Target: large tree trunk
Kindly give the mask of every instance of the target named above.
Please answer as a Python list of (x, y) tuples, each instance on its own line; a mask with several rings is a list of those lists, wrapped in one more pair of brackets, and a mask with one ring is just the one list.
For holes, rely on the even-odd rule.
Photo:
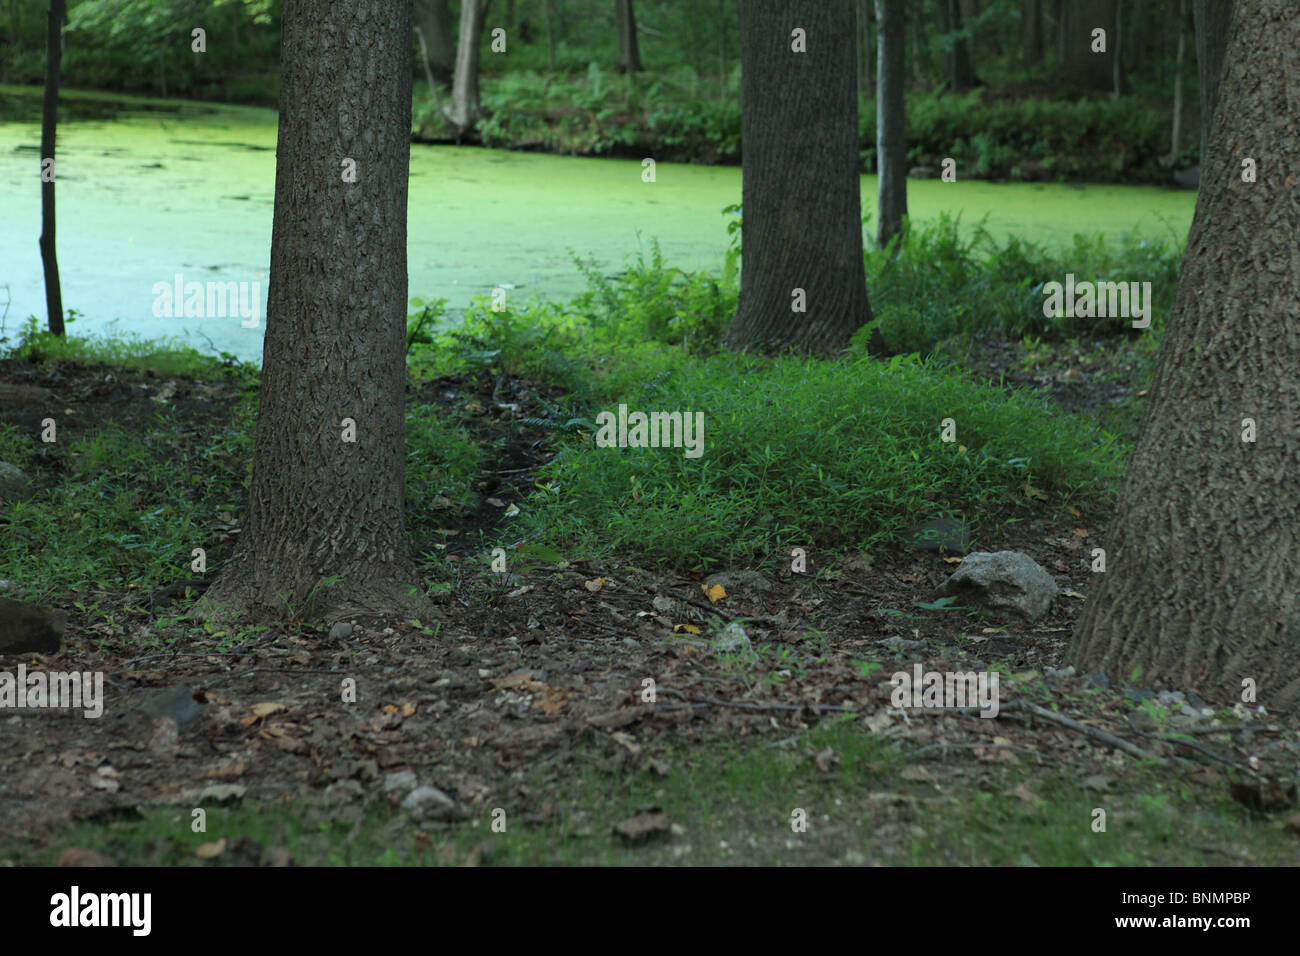
[[(1300, 169), (1300, 97), (1295, 96), (1295, 51), (1300, 48), (1300, 9), (1293, 0), (1236, 0), (1220, 97), (1233, 108), (1217, 111), (1176, 298), (1142, 428), (1106, 544), (1106, 571), (1096, 576), (1077, 629), (1072, 656), (1077, 667), (1128, 683), (1140, 668), (1140, 686), (1169, 686), (1224, 703), (1242, 699), (1243, 681), (1252, 680), (1268, 710), (1292, 710), (1300, 700), (1300, 400), (1300, 336), (1296, 323), (1300, 262), (1295, 249), (1300, 220), (1291, 171)], [(1259, 159), (1259, 182), (1242, 182), (1239, 162), (1244, 156)]]
[(463, 0), (452, 98), (452, 102), (445, 114), (456, 131), (458, 137), (474, 127), (481, 115), (481, 107), (479, 91), (479, 54), (481, 35), (489, 0)]
[(56, 250), (55, 170), (53, 166), (47, 171), (44, 163), (54, 161), (56, 146), (57, 108), (62, 49), (62, 28), (66, 19), (65, 0), (50, 0), (47, 15), (47, 56), (43, 103), (40, 156), (41, 160), (42, 230), (38, 242), (42, 258), (47, 307), (48, 330), (54, 335), (63, 336), (65, 332), (60, 280)]
[(878, 227), (877, 242), (882, 249), (902, 230), (902, 220), (907, 214), (907, 199), (904, 89), (905, 65), (904, 61), (905, 25), (903, 0), (875, 0), (875, 12), (878, 25), (877, 118)]
[[(406, 223), (411, 105), (411, 9), (409, 0), (299, 0), (285, 5), (282, 40), (282, 77), (268, 311), (257, 431), (248, 510), (238, 547), (196, 610), (201, 617), (279, 619), (292, 615), (324, 622), (350, 615), (414, 615), (426, 605), (410, 591), (418, 584), (404, 523), (404, 358), (407, 287)], [(348, 181), (348, 163), (355, 162), (355, 181)], [(344, 432), (351, 421), (355, 441)]]
[[(828, 355), (845, 347), (854, 331), (871, 318), (864, 272), (859, 168), (854, 0), (826, 0), (792, 9), (787, 0), (746, 0), (741, 9), (743, 160), (743, 256), (739, 309), (724, 341), (730, 349), (776, 352), (789, 349)], [(806, 32), (807, 53), (793, 52), (792, 32), (797, 28)]]
[(1193, 5), (1195, 24), (1197, 67), (1200, 92), (1201, 126), (1201, 166), (1205, 168), (1206, 158), (1218, 88), (1223, 74), (1223, 63), (1227, 45), (1227, 33), (1233, 10), (1233, 0), (1194, 0)]
[(643, 70), (639, 55), (636, 23), (632, 0), (615, 0), (615, 9), (619, 49), (617, 68), (618, 72), (639, 72)]
[(444, 84), (452, 79), (455, 62), (456, 50), (453, 42), (452, 19), (448, 0), (415, 0), (415, 20), (420, 29), (426, 46), (429, 66), (436, 78)]

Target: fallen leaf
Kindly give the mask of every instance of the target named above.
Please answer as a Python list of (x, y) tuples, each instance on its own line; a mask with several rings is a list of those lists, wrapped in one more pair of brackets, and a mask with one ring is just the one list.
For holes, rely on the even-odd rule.
[(941, 559), (946, 563), (953, 564), (959, 564), (963, 562), (963, 558), (955, 556), (945, 556)]
[(679, 624), (674, 626), (674, 632), (685, 632), (695, 634), (700, 634), (701, 632), (700, 628), (689, 624)]
[(249, 707), (250, 713), (257, 717), (264, 717), (287, 709), (284, 704), (272, 702), (263, 702), (254, 704)]
[(606, 578), (602, 577), (597, 578), (585, 581), (584, 584), (587, 590), (594, 593), (602, 589), (606, 582)]
[(715, 585), (711, 586), (701, 585), (701, 588), (711, 603), (715, 603), (720, 600), (726, 597), (727, 593), (721, 585)]
[(196, 848), (195, 855), (201, 859), (213, 859), (222, 854), (225, 850), (227, 846), (227, 839), (223, 837), (217, 841), (203, 844)]
[(1039, 489), (1026, 482), (1021, 487), (1028, 498), (1048, 501), (1048, 495)]

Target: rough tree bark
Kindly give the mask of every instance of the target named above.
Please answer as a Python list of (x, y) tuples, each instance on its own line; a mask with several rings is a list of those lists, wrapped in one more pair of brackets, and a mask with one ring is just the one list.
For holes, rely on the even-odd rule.
[(643, 68), (639, 55), (639, 48), (636, 23), (632, 0), (615, 0), (615, 10), (619, 49), (617, 68), (618, 72), (641, 72)]
[(48, 331), (57, 336), (65, 336), (65, 329), (61, 293), (61, 285), (56, 252), (56, 222), (55, 177), (53, 169), (47, 174), (43, 163), (55, 160), (58, 95), (62, 53), (62, 27), (66, 20), (66, 0), (50, 0), (47, 15), (47, 56), (43, 102), (40, 156), (41, 160), (42, 230), (38, 242), (42, 258), (47, 307)]
[[(746, 0), (741, 9), (743, 164), (743, 258), (739, 308), (724, 342), (731, 349), (776, 352), (788, 349), (827, 355), (846, 347), (852, 333), (872, 317), (865, 287), (859, 168), (854, 0), (824, 0), (795, 8), (784, 0)], [(794, 52), (796, 28), (806, 34), (806, 52)]]
[[(1254, 679), (1259, 701), (1270, 709), (1291, 710), (1300, 700), (1300, 377), (1300, 326), (1296, 291), (1300, 286), (1300, 202), (1296, 202), (1295, 170), (1300, 169), (1300, 99), (1295, 88), (1300, 71), (1300, 9), (1293, 0), (1236, 0), (1219, 96), (1229, 108), (1217, 110), (1175, 302), (1142, 428), (1106, 543), (1106, 569), (1095, 577), (1076, 632), (1072, 655), (1076, 667), (1126, 682), (1139, 667), (1141, 685), (1193, 690), (1212, 701), (1242, 700), (1243, 680)], [(1242, 159), (1258, 162), (1258, 182), (1242, 182)], [(1242, 440), (1253, 422), (1256, 441)]]
[(1227, 46), (1227, 34), (1233, 10), (1233, 0), (1193, 0), (1193, 11), (1195, 30), (1198, 79), (1200, 90), (1201, 134), (1200, 146), (1202, 169), (1205, 163), (1217, 94), (1223, 72), (1223, 62)]
[[(291, 615), (324, 622), (352, 615), (419, 615), (428, 604), (413, 591), (419, 583), (406, 536), (404, 514), (404, 409), (407, 278), (406, 225), (411, 103), (411, 9), (409, 0), (300, 0), (285, 6), (282, 41), (282, 80), (268, 310), (257, 431), (247, 513), (238, 546), (194, 612), (197, 617), (277, 620)], [(346, 420), (354, 422), (355, 441), (346, 440)], [(355, 162), (355, 181), (349, 181), (349, 162)]]
[(907, 186), (904, 91), (905, 65), (905, 17), (903, 0), (875, 0), (875, 13), (878, 26), (877, 87), (877, 168), (878, 178), (877, 243), (883, 249), (893, 237), (901, 233), (907, 210)]

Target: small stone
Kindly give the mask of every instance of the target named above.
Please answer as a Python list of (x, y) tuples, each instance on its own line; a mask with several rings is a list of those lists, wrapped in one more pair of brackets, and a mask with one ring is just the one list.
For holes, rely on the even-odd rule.
[(349, 637), (353, 634), (354, 628), (351, 622), (341, 621), (334, 624), (331, 628), (329, 635), (329, 639), (344, 639)]
[(954, 573), (939, 589), (941, 595), (954, 595), (975, 600), (988, 610), (1012, 613), (1027, 621), (1036, 621), (1047, 613), (1058, 592), (1054, 579), (1028, 555), (1014, 551), (968, 554)]
[(384, 783), (384, 792), (389, 793), (397, 790), (414, 791), (418, 785), (417, 777), (412, 770), (408, 769), (387, 774)]
[(0, 461), (0, 502), (9, 501), (25, 501), (33, 495), (32, 480), (24, 471), (9, 463)]
[(442, 791), (432, 786), (420, 786), (407, 795), (401, 805), (416, 821), (433, 821), (454, 819), (460, 816), (454, 800)]
[(1111, 686), (1109, 679), (1104, 673), (1098, 672), (1090, 677), (1088, 681), (1087, 686), (1094, 689), (1109, 690)]

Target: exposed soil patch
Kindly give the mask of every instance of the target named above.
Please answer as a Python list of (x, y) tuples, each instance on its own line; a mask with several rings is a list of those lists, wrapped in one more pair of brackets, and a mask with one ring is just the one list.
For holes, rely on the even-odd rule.
[[(0, 715), (0, 852), (27, 861), (61, 844), (61, 831), (73, 820), (111, 820), (142, 805), (200, 806), (218, 799), (225, 784), (247, 801), (291, 801), (326, 815), (376, 798), (399, 803), (417, 782), (441, 790), (440, 821), (485, 817), (495, 807), (534, 823), (568, 814), (536, 780), (571, 777), (580, 752), (596, 751), (607, 769), (652, 767), (671, 752), (745, 738), (777, 743), (830, 716), (846, 713), (922, 761), (940, 756), (978, 780), (982, 767), (1014, 750), (1037, 765), (1089, 777), (1116, 765), (1115, 746), (1011, 706), (1012, 700), (1067, 712), (1155, 757), (1196, 759), (1216, 769), (1177, 764), (1181, 777), (1221, 791), (1232, 772), (1250, 781), (1295, 767), (1296, 734), (1235, 732), (1199, 737), (1199, 752), (1132, 722), (1126, 698), (1064, 668), (1069, 637), (1090, 582), (1089, 546), (1104, 530), (1107, 515), (1059, 514), (1060, 508), (1029, 500), (1014, 512), (992, 515), (974, 528), (977, 548), (1025, 551), (1053, 576), (1061, 592), (1047, 616), (1031, 625), (943, 607), (923, 608), (955, 566), (939, 554), (900, 549), (819, 567), (813, 554), (803, 575), (777, 564), (735, 577), (725, 596), (707, 593), (701, 576), (646, 571), (629, 560), (518, 565), (505, 575), (466, 565), (431, 621), (360, 621), (327, 631), (293, 622), (238, 641), (177, 643), (159, 630), (158, 617), (180, 593), (142, 605), (139, 594), (73, 594), (54, 602), (70, 614), (66, 646), (58, 655), (0, 659), (0, 670), (99, 671), (105, 676), (104, 716), (93, 721), (68, 712), (24, 710)], [(227, 382), (181, 382), (64, 364), (47, 373), (11, 362), (0, 364), (0, 381), (49, 388), (68, 443), (109, 422), (143, 429), (163, 406), (197, 432), (226, 425), (240, 388)], [(481, 477), (478, 507), (447, 510), (442, 526), (468, 538), (491, 533), (503, 517), (499, 500), (523, 497), (548, 454), (544, 432), (518, 426), (517, 418), (537, 412), (541, 385), (482, 376), (424, 382), (407, 397), (457, 413), (468, 401), (483, 406), (476, 426), (498, 447)], [(917, 665), (937, 671), (1003, 669), (1003, 716), (995, 721), (947, 711), (909, 717), (890, 707), (890, 675)], [(1122, 387), (1092, 380), (1059, 391), (1052, 373), (1049, 393), (1073, 409), (1122, 398)], [(0, 408), (1, 420), (34, 428), (47, 409)], [(984, 356), (990, 375), (1011, 366), (1010, 356), (991, 348)], [(40, 483), (58, 482), (57, 455), (41, 459)], [(416, 543), (454, 551), (457, 534)]]

